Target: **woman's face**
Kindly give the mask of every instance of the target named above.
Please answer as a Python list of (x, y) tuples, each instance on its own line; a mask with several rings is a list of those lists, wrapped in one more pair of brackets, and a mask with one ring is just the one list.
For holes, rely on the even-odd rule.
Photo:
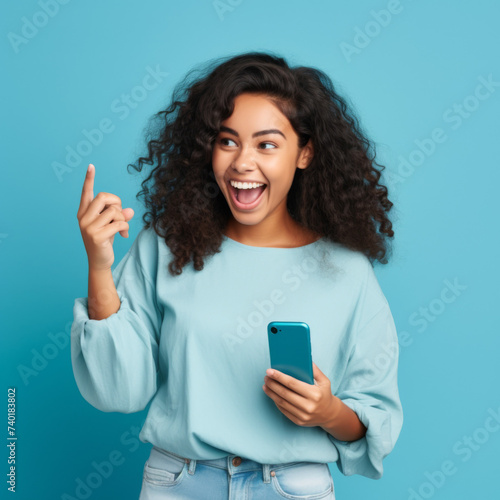
[[(215, 177), (236, 221), (245, 225), (256, 225), (267, 220), (263, 227), (272, 230), (291, 219), (286, 208), (286, 199), (297, 168), (306, 168), (312, 158), (312, 148), (311, 141), (302, 149), (298, 149), (298, 137), (287, 118), (265, 96), (246, 93), (236, 96), (232, 115), (222, 122), (213, 147), (212, 164)], [(229, 181), (244, 182), (253, 182), (266, 185), (246, 190), (233, 187)]]

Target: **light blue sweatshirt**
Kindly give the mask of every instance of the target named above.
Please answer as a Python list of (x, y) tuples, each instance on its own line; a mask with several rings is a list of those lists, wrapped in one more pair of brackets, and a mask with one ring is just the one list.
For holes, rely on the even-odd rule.
[[(323, 238), (311, 244), (295, 248), (256, 247), (243, 244), (225, 236), (219, 253), (206, 258), (203, 271), (195, 271), (191, 263), (184, 267), (181, 275), (172, 277), (166, 268), (172, 257), (168, 247), (152, 228), (143, 228), (127, 253), (112, 272), (121, 304), (117, 312), (102, 320), (88, 319), (87, 298), (75, 298), (71, 336), (71, 353), (74, 376), (82, 396), (93, 406), (101, 411), (130, 413), (142, 410), (151, 402), (139, 439), (191, 459), (212, 459), (234, 454), (263, 463), (284, 463), (300, 461), (335, 463), (344, 475), (358, 474), (378, 480), (383, 474), (382, 459), (391, 452), (400, 434), (403, 417), (397, 382), (399, 348), (396, 329), (388, 303), (366, 256)], [(318, 426), (299, 426), (286, 417), (262, 388), (270, 359), (266, 326), (272, 320), (305, 322), (310, 326), (312, 359), (331, 382), (331, 391), (355, 412), (367, 429), (366, 436), (351, 442), (338, 440)]]

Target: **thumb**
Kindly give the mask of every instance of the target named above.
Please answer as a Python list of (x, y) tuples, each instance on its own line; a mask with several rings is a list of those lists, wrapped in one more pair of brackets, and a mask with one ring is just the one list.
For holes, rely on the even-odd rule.
[(323, 385), (325, 382), (329, 383), (330, 382), (328, 378), (319, 368), (313, 361), (313, 374), (314, 378), (318, 383), (318, 385)]

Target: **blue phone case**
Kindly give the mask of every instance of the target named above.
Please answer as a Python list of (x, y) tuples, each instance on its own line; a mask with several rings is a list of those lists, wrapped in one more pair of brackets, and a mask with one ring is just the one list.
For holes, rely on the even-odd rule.
[[(267, 328), (271, 367), (300, 380), (310, 384), (314, 385), (310, 336), (310, 330), (308, 325), (303, 322), (288, 322), (274, 321), (269, 323)], [(276, 328), (276, 333), (273, 333), (272, 328)]]

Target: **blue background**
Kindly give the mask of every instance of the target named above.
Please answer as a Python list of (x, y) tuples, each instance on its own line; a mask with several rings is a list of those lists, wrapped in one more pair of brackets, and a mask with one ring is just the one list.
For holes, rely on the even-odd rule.
[[(497, 324), (494, 318), (498, 302), (498, 219), (500, 83), (499, 2), (413, 1), (222, 1), (226, 11), (211, 1), (72, 2), (61, 5), (44, 19), (41, 1), (11, 2), (3, 7), (0, 50), (4, 68), (2, 82), (2, 147), (0, 240), (2, 333), (1, 337), (3, 408), (6, 415), (8, 386), (17, 388), (17, 498), (76, 498), (77, 481), (96, 471), (93, 463), (119, 456), (121, 461), (92, 493), (91, 499), (138, 498), (149, 447), (136, 438), (148, 410), (134, 414), (102, 413), (83, 400), (73, 379), (68, 336), (74, 298), (87, 295), (87, 260), (76, 217), (87, 163), (96, 165), (95, 195), (102, 190), (120, 195), (124, 205), (135, 208), (129, 239), (115, 237), (115, 264), (119, 262), (140, 230), (143, 209), (135, 198), (142, 176), (125, 168), (145, 152), (144, 129), (150, 116), (168, 104), (173, 87), (191, 68), (210, 59), (250, 50), (270, 50), (287, 58), (290, 64), (315, 66), (326, 71), (359, 114), (362, 125), (377, 145), (379, 162), (387, 166), (384, 176), (389, 187), (395, 233), (394, 256), (388, 265), (374, 267), (390, 304), (400, 336), (400, 391), (405, 421), (394, 451), (384, 461), (384, 476), (379, 482), (358, 476), (345, 477), (331, 464), (338, 499), (492, 498), (498, 496), (500, 404)], [(107, 117), (114, 128), (59, 176), (54, 166), (65, 162), (68, 147), (74, 148)], [(141, 93), (139, 87), (149, 68), (161, 70), (156, 87)], [(4, 445), (2, 473), (7, 474), (7, 449)], [(129, 105), (122, 102), (123, 94), (136, 95)], [(28, 22), (46, 25), (29, 30)]]

